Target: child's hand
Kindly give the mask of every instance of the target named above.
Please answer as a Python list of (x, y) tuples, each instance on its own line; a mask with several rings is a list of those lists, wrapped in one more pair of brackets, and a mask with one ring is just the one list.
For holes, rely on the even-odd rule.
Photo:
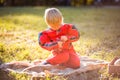
[(58, 44), (60, 48), (62, 48), (63, 42), (62, 41), (58, 41)]
[(61, 36), (61, 41), (65, 42), (66, 41), (69, 39), (65, 36)]

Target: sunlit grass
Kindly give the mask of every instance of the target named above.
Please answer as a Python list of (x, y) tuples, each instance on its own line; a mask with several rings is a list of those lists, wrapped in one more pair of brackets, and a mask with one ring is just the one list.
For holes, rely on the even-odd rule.
[[(101, 59), (105, 60), (110, 61), (112, 60), (114, 56), (120, 56), (120, 18), (119, 13), (120, 15), (120, 9), (118, 8), (106, 8), (104, 7), (100, 8), (96, 8), (90, 7), (92, 8), (85, 7), (87, 8), (80, 7), (82, 8), (66, 7), (57, 7), (62, 11), (64, 18), (65, 23), (70, 23), (75, 24), (80, 32), (81, 36), (80, 35), (80, 40), (75, 43), (74, 44), (75, 50), (81, 55), (85, 55), (89, 56), (93, 58)], [(4, 62), (8, 62), (18, 60), (26, 60), (31, 61), (37, 59), (46, 59), (50, 53), (50, 52), (47, 51), (39, 47), (38, 40), (38, 33), (43, 30), (47, 28), (47, 25), (45, 24), (43, 16), (44, 16), (44, 10), (48, 7), (21, 7), (23, 8), (18, 7), (14, 8), (6, 7), (8, 8), (0, 8), (0, 59)], [(16, 78), (19, 80), (21, 79)]]
[(45, 25), (46, 26), (45, 24), (42, 16), (38, 16), (32, 15), (22, 14), (24, 15), (10, 15), (2, 17), (1, 18), (1, 23), (3, 24), (0, 24), (1, 28), (1, 31), (11, 31), (15, 30), (30, 29), (36, 30), (39, 29), (37, 30), (44, 29)]

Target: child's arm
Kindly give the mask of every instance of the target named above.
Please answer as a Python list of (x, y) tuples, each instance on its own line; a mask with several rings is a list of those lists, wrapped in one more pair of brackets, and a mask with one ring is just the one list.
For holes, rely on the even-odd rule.
[(50, 51), (56, 48), (59, 48), (60, 47), (62, 43), (60, 43), (57, 41), (50, 41), (49, 37), (43, 32), (41, 32), (40, 34), (39, 32), (38, 42), (39, 40), (39, 45), (43, 48)]
[(69, 25), (68, 30), (68, 32), (66, 36), (68, 40), (68, 41), (73, 42), (78, 40), (80, 36), (79, 32), (75, 26), (73, 25)]

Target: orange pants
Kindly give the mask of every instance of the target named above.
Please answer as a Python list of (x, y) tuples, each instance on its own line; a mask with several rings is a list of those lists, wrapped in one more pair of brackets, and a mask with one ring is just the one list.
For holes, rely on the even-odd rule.
[(55, 55), (51, 58), (46, 60), (48, 61), (46, 62), (48, 62), (53, 65), (59, 64), (70, 68), (79, 68), (80, 66), (80, 58), (79, 57), (74, 50), (64, 50), (60, 52), (56, 52), (52, 53)]

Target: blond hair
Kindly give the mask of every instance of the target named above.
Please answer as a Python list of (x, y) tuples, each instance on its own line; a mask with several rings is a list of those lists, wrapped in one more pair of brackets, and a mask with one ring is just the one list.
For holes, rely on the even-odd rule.
[(56, 27), (60, 26), (63, 22), (63, 17), (60, 11), (56, 8), (49, 8), (45, 10), (45, 16), (44, 14), (45, 20), (45, 21), (48, 25), (48, 26), (56, 28), (54, 27)]

